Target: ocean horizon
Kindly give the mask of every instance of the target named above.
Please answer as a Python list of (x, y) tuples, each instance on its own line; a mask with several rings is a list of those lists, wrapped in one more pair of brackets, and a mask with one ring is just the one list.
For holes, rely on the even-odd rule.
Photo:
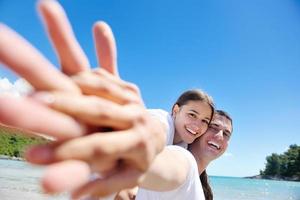
[[(214, 176), (210, 176), (210, 181), (213, 191), (215, 200), (300, 200), (300, 182), (284, 181), (257, 179), (250, 179), (238, 177)], [(1, 200), (17, 200), (21, 199), (40, 200), (52, 200), (56, 199), (60, 200), (69, 199), (67, 194), (54, 196), (44, 195), (39, 186), (39, 180), (42, 174), (43, 170), (42, 168), (30, 165), (27, 162), (20, 161), (0, 159), (0, 190)]]
[(300, 200), (300, 182), (276, 180), (256, 179), (252, 179), (240, 177), (213, 176), (210, 176), (210, 181), (214, 195), (214, 200)]

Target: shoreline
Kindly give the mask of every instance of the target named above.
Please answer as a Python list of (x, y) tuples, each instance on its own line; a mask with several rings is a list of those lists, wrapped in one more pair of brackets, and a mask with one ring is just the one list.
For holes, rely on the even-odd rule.
[[(242, 177), (242, 178), (247, 179), (253, 179), (266, 180), (283, 181), (287, 181), (300, 182), (300, 178), (296, 177), (288, 177), (272, 176), (255, 175), (253, 176)], [(0, 160), (5, 160), (22, 161), (27, 161), (24, 158), (20, 157), (12, 157), (4, 155), (0, 155)]]
[(5, 160), (10, 160), (21, 161), (25, 161), (25, 159), (21, 157), (12, 157), (4, 155), (0, 155), (0, 159)]
[(300, 182), (300, 179), (297, 177), (290, 177), (274, 176), (266, 176), (260, 175), (256, 175), (254, 176), (244, 177), (242, 178), (249, 179), (255, 179), (268, 180), (283, 181), (287, 181)]

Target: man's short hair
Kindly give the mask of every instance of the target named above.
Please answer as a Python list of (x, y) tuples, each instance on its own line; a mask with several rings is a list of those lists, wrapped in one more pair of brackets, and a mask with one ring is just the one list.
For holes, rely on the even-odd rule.
[(226, 112), (222, 110), (217, 110), (216, 109), (215, 114), (219, 114), (217, 115), (223, 116), (228, 119), (231, 123), (231, 124), (233, 130), (233, 121), (230, 115)]

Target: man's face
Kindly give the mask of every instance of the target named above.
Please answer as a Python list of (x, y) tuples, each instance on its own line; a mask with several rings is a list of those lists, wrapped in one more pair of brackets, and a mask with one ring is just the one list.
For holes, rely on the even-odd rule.
[(221, 156), (226, 150), (231, 136), (232, 130), (232, 125), (231, 121), (224, 116), (217, 114), (215, 114), (206, 132), (192, 144), (192, 149), (194, 156), (200, 156), (206, 160), (210, 161), (215, 159)]

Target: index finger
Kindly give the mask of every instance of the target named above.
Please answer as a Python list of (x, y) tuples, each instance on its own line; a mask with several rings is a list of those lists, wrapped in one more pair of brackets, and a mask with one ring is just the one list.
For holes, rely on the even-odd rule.
[(86, 127), (78, 123), (76, 120), (69, 116), (46, 107), (28, 98), (16, 98), (8, 96), (0, 95), (0, 123), (15, 127), (18, 127), (26, 131), (25, 134), (28, 130), (37, 133), (41, 133), (48, 136), (55, 138), (58, 140), (63, 140), (68, 139), (86, 134)]
[(9, 68), (27, 80), (35, 89), (40, 90), (57, 90), (70, 92), (75, 93), (80, 93), (79, 88), (68, 77), (57, 70), (45, 57), (28, 42), (23, 38), (15, 32), (5, 25), (0, 23), (0, 61), (4, 64)]

